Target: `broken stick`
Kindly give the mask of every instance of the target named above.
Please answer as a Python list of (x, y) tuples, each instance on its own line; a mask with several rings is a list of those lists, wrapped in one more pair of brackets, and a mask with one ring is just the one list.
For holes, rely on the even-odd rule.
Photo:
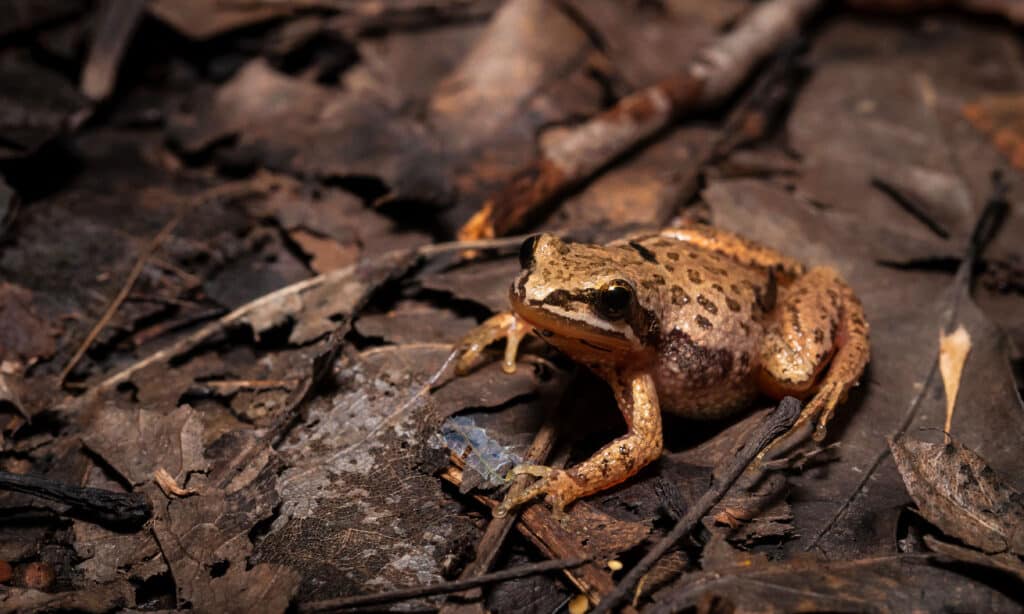
[(459, 239), (471, 240), (505, 235), (522, 228), (556, 197), (591, 177), (615, 159), (664, 128), (681, 115), (718, 104), (734, 93), (757, 65), (785, 43), (796, 37), (802, 24), (821, 4), (820, 0), (771, 0), (758, 5), (734, 28), (705, 49), (680, 73), (626, 96), (610, 109), (575, 127), (549, 131), (540, 141), (541, 157), (514, 176), (503, 190), (489, 200), (459, 231)]

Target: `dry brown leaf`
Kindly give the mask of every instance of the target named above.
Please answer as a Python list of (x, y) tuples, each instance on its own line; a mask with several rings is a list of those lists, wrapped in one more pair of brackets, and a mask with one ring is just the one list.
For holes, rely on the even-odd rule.
[(1014, 554), (1007, 553), (987, 554), (971, 548), (964, 547), (939, 540), (930, 535), (925, 535), (923, 539), (928, 548), (938, 553), (960, 561), (994, 568), (1016, 576), (1024, 582), (1024, 562)]
[(229, 3), (204, 0), (152, 0), (148, 8), (152, 15), (190, 38), (204, 40), (228, 31), (262, 22), (291, 13), (295, 9), (288, 3)]
[(961, 444), (954, 442), (947, 444), (928, 443), (905, 437), (890, 441), (891, 451), (908, 490), (923, 517), (946, 533), (988, 553), (1024, 553), (1024, 496), (1003, 482), (981, 457)]
[(987, 96), (976, 101), (963, 106), (962, 113), (977, 129), (989, 137), (997, 149), (1001, 152), (1018, 168), (1024, 168), (1024, 94), (1012, 93)]
[(289, 236), (310, 258), (309, 266), (317, 273), (321, 274), (344, 267), (353, 263), (358, 259), (361, 251), (358, 245), (353, 243), (342, 244), (330, 238), (326, 238), (301, 228), (290, 232)]

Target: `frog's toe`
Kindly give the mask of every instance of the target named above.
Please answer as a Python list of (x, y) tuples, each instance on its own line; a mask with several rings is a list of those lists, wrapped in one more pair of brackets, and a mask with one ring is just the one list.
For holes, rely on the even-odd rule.
[(519, 344), (523, 337), (531, 331), (532, 327), (510, 313), (499, 313), (482, 323), (466, 335), (458, 344), (461, 354), (455, 366), (457, 375), (465, 375), (473, 369), (479, 358), (490, 344), (502, 339), (506, 339), (506, 346), (502, 369), (507, 373), (514, 373), (516, 369), (516, 358)]
[[(509, 474), (509, 479), (522, 475), (528, 475), (540, 478), (546, 478), (558, 470), (552, 467), (542, 465), (522, 464), (512, 468)], [(537, 482), (534, 486), (541, 483)]]
[(816, 412), (818, 415), (818, 422), (813, 437), (815, 441), (820, 442), (824, 440), (827, 434), (827, 430), (826, 426), (831, 419), (836, 407), (845, 401), (846, 391), (844, 387), (837, 383), (831, 383), (820, 393), (819, 397), (821, 401), (820, 405)]
[(551, 506), (555, 517), (561, 520), (565, 516), (564, 508), (579, 496), (575, 494), (577, 489), (576, 484), (565, 470), (541, 465), (533, 465), (525, 464), (514, 467), (510, 473), (510, 477), (524, 475), (540, 478), (520, 493), (507, 495), (500, 505), (494, 511), (495, 517), (502, 517), (515, 508), (536, 498), (543, 496)]

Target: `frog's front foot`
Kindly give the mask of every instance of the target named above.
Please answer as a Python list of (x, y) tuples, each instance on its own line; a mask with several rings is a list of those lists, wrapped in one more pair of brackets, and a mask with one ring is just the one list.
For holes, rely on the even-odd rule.
[(514, 467), (510, 473), (510, 479), (524, 474), (540, 478), (524, 490), (517, 494), (510, 493), (494, 511), (495, 517), (504, 517), (512, 510), (529, 501), (543, 495), (552, 508), (554, 516), (561, 521), (565, 516), (564, 508), (582, 495), (579, 484), (565, 470), (547, 466), (526, 464)]
[(459, 344), (462, 353), (456, 365), (456, 374), (463, 375), (468, 373), (487, 346), (502, 338), (506, 339), (506, 346), (502, 369), (507, 373), (514, 373), (516, 368), (515, 363), (519, 345), (522, 339), (533, 330), (532, 326), (511, 312), (498, 313), (482, 323), (467, 334)]

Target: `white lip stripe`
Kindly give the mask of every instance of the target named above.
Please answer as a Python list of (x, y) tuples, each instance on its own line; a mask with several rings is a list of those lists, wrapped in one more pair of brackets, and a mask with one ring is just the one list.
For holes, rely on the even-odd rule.
[(604, 320), (593, 318), (595, 319), (581, 318), (581, 312), (570, 311), (553, 305), (544, 305), (543, 309), (563, 318), (572, 321), (578, 321), (593, 328), (625, 335), (629, 341), (634, 342), (638, 341), (632, 330), (628, 325), (622, 324), (617, 326)]

